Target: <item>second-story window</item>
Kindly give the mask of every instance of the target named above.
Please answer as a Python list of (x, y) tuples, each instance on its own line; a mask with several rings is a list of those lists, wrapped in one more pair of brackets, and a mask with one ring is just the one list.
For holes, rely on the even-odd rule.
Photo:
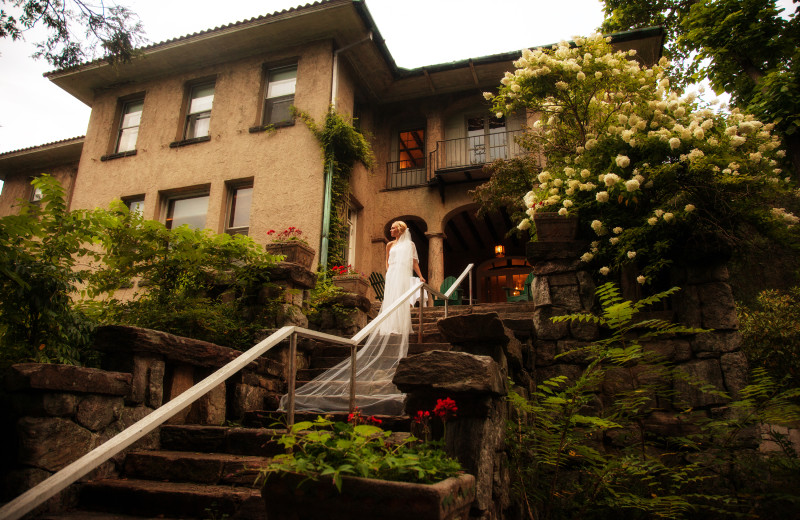
[(208, 136), (209, 132), (210, 119), (214, 96), (215, 85), (213, 82), (200, 84), (193, 86), (190, 91), (189, 104), (187, 112), (187, 118), (184, 139), (190, 139)]
[(424, 129), (420, 128), (415, 130), (403, 131), (399, 133), (398, 153), (399, 169), (421, 168), (425, 166), (425, 148)]
[(271, 69), (267, 72), (267, 85), (265, 95), (265, 99), (263, 117), (263, 125), (287, 122), (292, 120), (290, 109), (294, 102), (297, 72), (297, 65)]
[(121, 153), (135, 150), (143, 108), (144, 101), (142, 98), (124, 103), (122, 111), (115, 153)]

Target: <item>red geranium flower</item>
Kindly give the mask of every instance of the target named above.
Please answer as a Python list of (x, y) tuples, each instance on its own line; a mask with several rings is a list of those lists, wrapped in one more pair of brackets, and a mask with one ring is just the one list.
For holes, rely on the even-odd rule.
[(454, 400), (450, 398), (443, 399), (438, 399), (433, 411), (442, 421), (445, 421), (456, 416), (456, 413), (458, 409)]

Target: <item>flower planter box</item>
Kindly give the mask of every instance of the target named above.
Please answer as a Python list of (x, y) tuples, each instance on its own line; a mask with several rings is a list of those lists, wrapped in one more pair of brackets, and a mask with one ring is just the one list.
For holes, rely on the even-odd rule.
[(341, 288), (348, 293), (353, 293), (365, 297), (370, 286), (368, 281), (363, 276), (356, 274), (352, 274), (350, 275), (337, 275), (332, 277), (333, 284)]
[(310, 270), (315, 254), (315, 250), (306, 244), (298, 241), (290, 241), (288, 242), (277, 242), (269, 243), (264, 246), (267, 252), (274, 255), (285, 255), (284, 261), (298, 264)]
[(543, 242), (557, 242), (570, 241), (576, 239), (578, 220), (576, 216), (562, 216), (555, 213), (551, 213), (547, 212), (543, 213), (538, 212), (534, 213), (533, 220), (536, 231), (538, 241)]
[(293, 474), (284, 474), (280, 476), (272, 475), (262, 489), (262, 496), (265, 502), (268, 520), (345, 520), (375, 518), (386, 520), (467, 520), (470, 507), (475, 498), (476, 489), (475, 478), (465, 473), (457, 478), (450, 478), (435, 484), (418, 484), (351, 477), (344, 477), (341, 494), (334, 485), (331, 478), (321, 478), (317, 481), (309, 480), (304, 476)]

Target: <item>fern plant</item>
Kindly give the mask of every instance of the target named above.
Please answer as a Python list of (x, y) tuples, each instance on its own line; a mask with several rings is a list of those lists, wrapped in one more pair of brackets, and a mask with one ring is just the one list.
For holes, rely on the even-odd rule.
[[(772, 437), (780, 451), (773, 457), (766, 457), (751, 449), (743, 450), (744, 440), (759, 424), (789, 424), (800, 419), (800, 409), (792, 403), (800, 391), (784, 391), (762, 370), (754, 374), (752, 383), (740, 392), (740, 398), (712, 417), (698, 416), (692, 408), (673, 410), (683, 421), (693, 422), (695, 433), (681, 437), (657, 437), (645, 427), (647, 419), (663, 402), (679, 405), (669, 383), (680, 376), (702, 391), (711, 391), (707, 383), (692, 380), (647, 346), (653, 339), (708, 332), (657, 319), (640, 319), (644, 310), (677, 292), (676, 287), (635, 302), (625, 300), (615, 285), (607, 283), (596, 290), (601, 309), (598, 314), (579, 313), (552, 318), (555, 322), (578, 321), (599, 325), (604, 336), (590, 345), (559, 355), (582, 358), (587, 365), (573, 381), (562, 375), (541, 382), (528, 400), (513, 392), (509, 398), (516, 413), (507, 432), (513, 487), (526, 518), (541, 520), (561, 518), (684, 518), (698, 515), (727, 517), (751, 511), (787, 511), (796, 506), (799, 493), (790, 491), (800, 468), (795, 453), (780, 430), (773, 430)], [(616, 391), (600, 393), (611, 384)]]

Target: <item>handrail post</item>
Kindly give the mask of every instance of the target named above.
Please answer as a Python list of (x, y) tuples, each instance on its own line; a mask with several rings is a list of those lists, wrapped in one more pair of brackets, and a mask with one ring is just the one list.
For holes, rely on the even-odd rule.
[(419, 318), (418, 337), (418, 343), (423, 343), (423, 318), (424, 296), (424, 284), (420, 286), (419, 307), (419, 315), (418, 313)]
[(444, 300), (444, 318), (447, 318), (448, 316), (448, 306), (449, 298), (448, 298)]
[(288, 383), (288, 390), (287, 425), (290, 429), (294, 425), (295, 419), (295, 395), (297, 371), (297, 364), (296, 360), (297, 352), (297, 333), (293, 332), (289, 338), (290, 346), (289, 350), (290, 360), (290, 375)]
[(469, 305), (471, 309), (473, 305), (473, 299), (472, 278), (472, 270), (471, 268), (468, 275), (469, 293)]
[(357, 344), (355, 343), (351, 345), (351, 364), (349, 398), (349, 409), (350, 413), (355, 413), (356, 409), (356, 386), (357, 364)]

